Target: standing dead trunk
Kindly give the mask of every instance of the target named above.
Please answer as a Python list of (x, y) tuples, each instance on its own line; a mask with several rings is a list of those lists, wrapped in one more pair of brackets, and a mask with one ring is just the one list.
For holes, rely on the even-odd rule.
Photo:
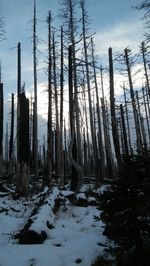
[(149, 81), (147, 69), (146, 59), (145, 52), (146, 52), (145, 43), (143, 42), (142, 41), (141, 46), (142, 54), (144, 67), (145, 75), (146, 83), (149, 97), (150, 100), (150, 90)]
[(130, 66), (129, 57), (128, 52), (129, 54), (129, 50), (126, 47), (125, 52), (125, 61), (126, 63), (128, 76), (130, 89), (130, 93), (132, 104), (134, 119), (136, 135), (137, 149), (138, 154), (141, 155), (142, 153), (142, 141), (140, 131), (140, 126), (138, 116), (136, 105), (134, 93), (133, 84), (132, 79)]
[(9, 170), (8, 168), (9, 172), (9, 175), (11, 175), (12, 171), (13, 158), (14, 138), (14, 94), (12, 93), (11, 108), (11, 126), (10, 133), (9, 148)]
[(60, 81), (60, 87), (61, 91), (60, 100), (60, 186), (63, 187), (64, 185), (64, 160), (63, 143), (63, 104), (64, 88), (64, 73), (63, 69), (64, 69), (63, 63), (64, 65), (63, 59), (64, 55), (63, 54), (63, 29), (61, 26), (61, 64)]
[(86, 19), (85, 12), (85, 5), (84, 1), (81, 1), (82, 19), (82, 28), (83, 40), (84, 52), (84, 56), (86, 72), (86, 78), (87, 84), (88, 96), (89, 108), (90, 118), (90, 122), (91, 136), (93, 148), (94, 162), (95, 173), (95, 177), (100, 181), (100, 176), (99, 178), (97, 170), (98, 168), (98, 159), (96, 153), (96, 148), (95, 135), (94, 131), (93, 114), (92, 106), (91, 95), (90, 77), (89, 68), (88, 55), (86, 39), (86, 22), (85, 17)]
[(128, 141), (129, 149), (131, 156), (133, 152), (132, 152), (131, 137), (130, 126), (129, 121), (129, 117), (127, 104), (127, 100), (126, 95), (125, 87), (123, 84), (124, 94), (125, 107), (126, 121), (127, 125), (128, 139)]
[(48, 116), (47, 133), (47, 173), (47, 182), (48, 186), (50, 182), (52, 177), (52, 84), (51, 86), (52, 82), (52, 59), (51, 52), (52, 54), (51, 41), (51, 12), (49, 12), (47, 20), (48, 24)]
[(123, 136), (124, 142), (125, 154), (125, 158), (123, 159), (129, 159), (129, 153), (128, 146), (127, 137), (126, 128), (124, 116), (124, 112), (122, 104), (120, 104), (121, 119), (122, 124)]
[(60, 139), (59, 122), (58, 105), (58, 93), (57, 89), (58, 90), (57, 84), (56, 67), (56, 60), (55, 43), (55, 37), (53, 33), (53, 46), (52, 44), (53, 50), (53, 75), (54, 91), (55, 105), (55, 109), (56, 125), (56, 135), (55, 137), (57, 145), (56, 146), (56, 155), (57, 159), (56, 168), (56, 174), (59, 175), (60, 175)]
[(110, 140), (109, 129), (107, 121), (107, 108), (105, 106), (104, 97), (104, 93), (103, 76), (103, 70), (101, 66), (100, 71), (101, 81), (102, 97), (101, 101), (102, 111), (103, 128), (104, 142), (104, 149), (106, 156), (106, 167), (105, 172), (106, 176), (110, 178), (111, 177), (113, 176), (112, 157), (111, 146)]
[(142, 90), (143, 96), (143, 100), (145, 112), (146, 120), (148, 135), (149, 143), (150, 141), (150, 128), (149, 121), (150, 117), (148, 117), (148, 112), (146, 104), (145, 95), (145, 91), (143, 86)]
[(138, 107), (138, 116), (140, 128), (141, 135), (142, 141), (142, 148), (144, 148), (143, 151), (144, 155), (145, 153), (147, 157), (147, 142), (145, 133), (144, 122), (143, 118), (141, 114), (140, 105), (138, 92), (136, 90), (137, 109)]
[(114, 145), (116, 157), (118, 165), (118, 169), (120, 170), (121, 166), (121, 161), (120, 148), (118, 135), (117, 126), (116, 116), (115, 107), (114, 89), (114, 79), (113, 66), (112, 49), (110, 46), (109, 51), (109, 69), (110, 87), (110, 102), (111, 114), (112, 132)]
[(98, 138), (99, 146), (100, 162), (100, 178), (102, 183), (105, 173), (104, 175), (105, 167), (104, 155), (103, 148), (102, 131), (101, 122), (100, 105), (99, 101), (98, 88), (97, 82), (96, 71), (95, 63), (94, 54), (93, 39), (91, 39), (92, 49), (92, 61), (93, 65), (94, 79), (96, 95), (96, 102), (97, 110), (98, 126)]
[(33, 145), (34, 149), (33, 152), (34, 168), (34, 172), (35, 178), (38, 178), (38, 125), (37, 108), (37, 41), (36, 28), (37, 24), (36, 13), (36, 0), (34, 0), (34, 10), (33, 27), (33, 68), (34, 86), (34, 104), (33, 117), (34, 115), (33, 121), (34, 125), (33, 126), (33, 140), (34, 144)]
[(0, 79), (0, 179), (3, 175), (3, 82), (2, 84)]
[(17, 165), (18, 163), (17, 171), (18, 169), (17, 173), (18, 177), (16, 178), (18, 179), (16, 191), (21, 195), (27, 195), (28, 193), (28, 184), (29, 164), (29, 100), (26, 98), (25, 93), (24, 91), (20, 93), (20, 114), (19, 133), (19, 137), (18, 146), (19, 144), (18, 151), (18, 158)]

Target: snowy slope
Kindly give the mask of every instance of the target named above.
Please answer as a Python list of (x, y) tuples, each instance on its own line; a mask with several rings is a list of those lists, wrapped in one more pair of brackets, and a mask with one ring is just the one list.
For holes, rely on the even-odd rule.
[[(39, 210), (32, 225), (31, 224), (32, 230), (39, 231), (46, 228), (47, 237), (43, 244), (36, 245), (23, 245), (17, 244), (16, 240), (12, 239), (12, 235), (19, 231), (27, 221), (39, 197), (34, 197), (34, 201), (26, 201), (22, 199), (14, 201), (9, 197), (0, 198), (0, 210), (4, 210), (0, 214), (0, 266), (32, 266), (34, 265), (39, 266), (71, 266), (75, 265), (90, 266), (95, 257), (99, 255), (103, 250), (101, 244), (105, 244), (106, 238), (102, 235), (103, 229), (103, 225), (101, 221), (97, 221), (93, 218), (99, 215), (99, 210), (94, 206), (81, 207), (75, 206), (65, 197), (70, 194), (65, 191), (61, 191), (61, 205), (58, 212), (55, 214), (52, 212), (55, 199), (59, 194), (59, 190), (55, 187), (52, 193), (47, 194), (46, 200)], [(45, 220), (50, 218), (54, 226), (53, 230), (46, 227)], [(84, 192), (76, 197), (85, 197)], [(4, 211), (6, 208), (9, 211)]]

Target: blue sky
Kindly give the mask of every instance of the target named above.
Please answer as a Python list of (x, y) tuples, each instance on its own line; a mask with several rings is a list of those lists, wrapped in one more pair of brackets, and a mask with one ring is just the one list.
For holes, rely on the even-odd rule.
[[(112, 46), (115, 51), (121, 51), (129, 45), (136, 53), (144, 31), (142, 21), (140, 21), (143, 13), (131, 8), (141, 2), (141, 0), (86, 0), (87, 9), (91, 23), (91, 32), (95, 32), (96, 53), (98, 53), (99, 61), (106, 65), (108, 60), (107, 53), (109, 46)], [(33, 0), (1, 0), (0, 4), (1, 8), (1, 15), (4, 17), (6, 34), (6, 40), (0, 43), (0, 57), (2, 65), (2, 79), (4, 83), (5, 101), (8, 102), (8, 96), (11, 92), (16, 93), (16, 53), (17, 55), (16, 47), (18, 42), (21, 42), (22, 48), (22, 82), (26, 82), (26, 90), (31, 91), (33, 90), (32, 59), (32, 43), (31, 39), (32, 33), (32, 25), (30, 22), (33, 17)], [(61, 21), (58, 16), (62, 0), (37, 0), (37, 18), (39, 19), (38, 26), (38, 37), (46, 42), (47, 38), (47, 31), (46, 26), (44, 23), (48, 11), (51, 10), (55, 19), (53, 25), (59, 28)], [(39, 45), (39, 50), (45, 52), (38, 55), (39, 63), (41, 68), (45, 66), (44, 60), (46, 60), (45, 45), (42, 41)], [(43, 83), (47, 81), (43, 69), (38, 72), (38, 82)], [(40, 87), (40, 96), (45, 88)], [(42, 111), (42, 105), (41, 108), (41, 113)]]

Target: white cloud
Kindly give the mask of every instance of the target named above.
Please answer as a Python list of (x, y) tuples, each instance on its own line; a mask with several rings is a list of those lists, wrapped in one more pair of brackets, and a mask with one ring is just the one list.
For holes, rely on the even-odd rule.
[(108, 52), (108, 48), (111, 47), (117, 51), (123, 51), (126, 47), (130, 46), (131, 50), (132, 48), (133, 53), (136, 53), (139, 49), (138, 47), (143, 38), (143, 32), (142, 23), (139, 21), (129, 21), (127, 22), (121, 22), (123, 23), (113, 25), (113, 26), (106, 29), (106, 28), (97, 32), (95, 36), (95, 40), (98, 54), (102, 57), (103, 57), (107, 56)]

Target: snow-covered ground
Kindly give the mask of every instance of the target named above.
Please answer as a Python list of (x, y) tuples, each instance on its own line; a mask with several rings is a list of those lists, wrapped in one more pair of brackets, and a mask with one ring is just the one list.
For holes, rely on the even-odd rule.
[[(39, 208), (37, 214), (31, 216), (33, 210), (39, 202), (42, 195), (38, 195), (27, 201), (23, 198), (16, 200), (12, 200), (11, 196), (0, 197), (0, 266), (60, 266), (73, 266), (78, 264), (84, 266), (90, 266), (94, 259), (103, 252), (104, 246), (106, 239), (102, 234), (104, 229), (104, 226), (102, 222), (95, 219), (100, 213), (96, 206), (79, 207), (72, 204), (68, 198), (73, 193), (65, 191), (60, 191), (54, 187), (51, 194), (48, 190), (45, 190), (43, 194), (47, 193), (44, 202)], [(32, 221), (31, 229), (39, 233), (43, 230), (46, 230), (47, 238), (43, 244), (36, 244), (28, 245), (18, 244), (14, 238), (13, 240), (13, 235), (21, 230), (27, 222), (29, 217), (31, 217)], [(82, 192), (76, 196), (77, 200), (82, 199), (88, 202), (95, 201), (94, 197), (87, 198), (82, 189)], [(61, 198), (61, 204), (57, 213), (52, 212), (56, 198)], [(54, 228), (48, 229), (46, 221), (48, 221)]]

